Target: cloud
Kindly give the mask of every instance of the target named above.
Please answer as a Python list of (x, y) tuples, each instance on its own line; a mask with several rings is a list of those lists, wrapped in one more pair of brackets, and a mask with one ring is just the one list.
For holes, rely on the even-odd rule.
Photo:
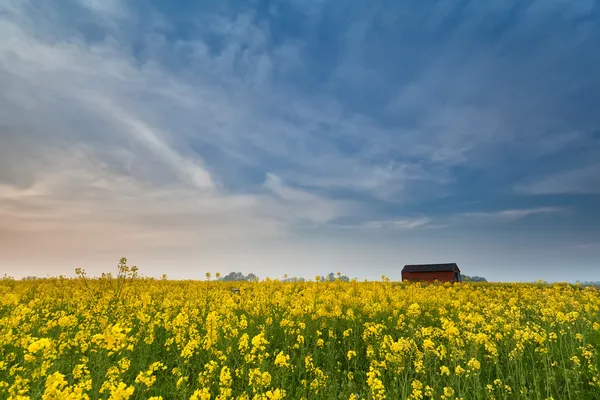
[(281, 178), (268, 172), (264, 186), (285, 204), (285, 212), (283, 209), (280, 215), (289, 220), (306, 221), (313, 223), (324, 223), (331, 222), (340, 217), (359, 214), (361, 206), (359, 203), (345, 200), (335, 200), (316, 195), (300, 189), (290, 187), (283, 182)]
[(80, 3), (85, 7), (101, 15), (106, 15), (110, 17), (120, 17), (124, 15), (128, 14), (128, 9), (120, 1), (114, 0), (79, 0)]
[(519, 193), (534, 195), (563, 194), (600, 194), (600, 164), (594, 164), (582, 168), (554, 173), (554, 174), (533, 179), (528, 182), (521, 182), (515, 186), (515, 190)]
[(201, 160), (197, 161), (186, 159), (169, 147), (152, 128), (139, 119), (129, 114), (109, 103), (103, 100), (98, 106), (112, 118), (120, 122), (127, 128), (127, 132), (133, 137), (141, 142), (146, 146), (157, 156), (177, 172), (182, 178), (200, 189), (209, 189), (215, 187), (209, 172), (201, 165)]
[[(357, 207), (349, 202), (334, 201), (296, 189), (272, 175), (268, 175), (266, 186), (246, 192), (232, 186), (217, 165), (208, 166), (201, 154), (189, 148), (198, 137), (201, 144), (207, 143), (242, 163), (252, 163), (240, 149), (249, 143), (235, 133), (248, 126), (254, 129), (269, 125), (263, 110), (253, 116), (253, 105), (245, 99), (253, 93), (244, 87), (239, 92), (223, 90), (219, 83), (201, 82), (181, 78), (154, 62), (141, 65), (114, 39), (90, 44), (64, 27), (52, 31), (54, 40), (45, 40), (43, 33), (53, 22), (40, 15), (26, 13), (24, 7), (14, 5), (9, 16), (0, 16), (0, 32), (11, 39), (0, 43), (0, 112), (2, 119), (0, 158), (0, 232), (8, 237), (1, 246), (4, 260), (21, 257), (23, 245), (32, 246), (40, 254), (56, 257), (83, 252), (117, 253), (128, 249), (195, 248), (216, 247), (284, 237), (299, 223), (323, 224), (341, 215), (356, 212)], [(250, 142), (259, 144), (277, 131), (271, 130)], [(100, 20), (120, 10), (102, 8)], [(218, 68), (223, 59), (212, 59), (207, 69)]]
[(27, 256), (25, 244), (39, 250), (38, 254), (105, 253), (131, 249), (170, 249), (227, 254), (250, 243), (292, 240), (308, 233), (323, 234), (328, 226), (384, 231), (415, 231), (446, 226), (469, 199), (489, 200), (512, 189), (501, 211), (473, 213), (461, 217), (510, 221), (536, 214), (552, 217), (560, 213), (531, 201), (523, 208), (524, 194), (595, 193), (598, 146), (597, 133), (600, 78), (597, 73), (599, 40), (587, 3), (493, 2), (483, 5), (473, 2), (449, 9), (446, 3), (360, 7), (351, 2), (340, 8), (328, 1), (282, 3), (268, 6), (201, 1), (176, 10), (157, 2), (153, 5), (89, 0), (49, 5), (41, 1), (7, 1), (0, 18), (0, 76), (0, 258)]
[(586, 251), (590, 250), (591, 251), (596, 250), (600, 250), (600, 242), (590, 242), (588, 243), (581, 243), (574, 245), (574, 248), (578, 250)]
[(432, 222), (432, 219), (427, 217), (420, 217), (422, 218), (404, 219), (398, 219), (379, 221), (369, 221), (363, 225), (364, 228), (373, 229), (371, 228), (378, 229), (405, 230), (408, 230), (426, 227)]
[(565, 212), (565, 209), (557, 207), (537, 207), (539, 208), (517, 209), (511, 209), (487, 212), (469, 212), (460, 214), (461, 217), (477, 219), (502, 221), (503, 222), (512, 221), (534, 215), (545, 214), (551, 214)]
[[(10, 130), (25, 131), (26, 153), (46, 152), (45, 147), (78, 148), (92, 146), (95, 160), (140, 178), (168, 182), (174, 174), (181, 182), (202, 189), (212, 188), (216, 185), (234, 190), (246, 189), (247, 183), (235, 179), (240, 169), (251, 167), (264, 174), (271, 169), (270, 160), (280, 166), (279, 173), (291, 184), (326, 191), (348, 189), (389, 201), (401, 201), (406, 190), (416, 182), (446, 182), (448, 173), (444, 169), (412, 161), (391, 161), (382, 151), (383, 142), (393, 134), (370, 118), (344, 112), (337, 100), (317, 97), (307, 98), (295, 91), (271, 86), (274, 72), (262, 68), (263, 62), (285, 64), (285, 53), (269, 48), (267, 31), (253, 21), (250, 14), (215, 18), (212, 30), (226, 39), (221, 54), (214, 56), (209, 55), (208, 42), (201, 39), (172, 43), (157, 41), (147, 47), (147, 61), (142, 63), (130, 54), (128, 44), (134, 39), (118, 32), (106, 20), (107, 13), (127, 18), (131, 13), (122, 7), (98, 8), (96, 2), (85, 2), (85, 6), (92, 14), (92, 19), (110, 35), (104, 41), (90, 42), (67, 23), (14, 7), (12, 18), (3, 19), (0, 29), (13, 39), (0, 47), (3, 57), (3, 76), (8, 83), (3, 100)], [(193, 54), (192, 62), (176, 73), (166, 66), (164, 57), (179, 57), (189, 52)], [(60, 21), (65, 25), (51, 33), (54, 40), (40, 39)], [(173, 29), (170, 23), (163, 18), (157, 29)], [(346, 153), (343, 148), (352, 142), (357, 150), (354, 154)], [(27, 121), (25, 110), (36, 113), (37, 121)], [(126, 160), (113, 158), (116, 150), (128, 155)], [(223, 154), (210, 165), (204, 160)], [(52, 139), (46, 134), (50, 130), (54, 133)], [(141, 36), (143, 42), (152, 38)]]

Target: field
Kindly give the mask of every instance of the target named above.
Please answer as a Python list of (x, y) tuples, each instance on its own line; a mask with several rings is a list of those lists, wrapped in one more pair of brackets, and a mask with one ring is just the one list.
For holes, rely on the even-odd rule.
[(221, 399), (459, 399), (600, 399), (600, 307), (599, 290), (564, 284), (445, 284), (425, 285), (390, 282), (323, 282), (285, 283), (274, 281), (234, 283), (137, 278), (136, 272), (122, 264), (118, 276), (90, 279), (81, 271), (76, 279), (56, 278), (24, 281), (0, 280), (0, 398), (19, 399)]

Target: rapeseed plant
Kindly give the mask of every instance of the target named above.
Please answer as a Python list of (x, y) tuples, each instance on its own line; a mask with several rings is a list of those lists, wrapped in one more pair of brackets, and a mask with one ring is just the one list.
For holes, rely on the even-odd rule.
[(122, 258), (116, 275), (105, 274), (100, 278), (90, 278), (79, 268), (75, 280), (62, 277), (28, 281), (0, 280), (0, 399), (153, 399), (373, 399), (600, 399), (600, 294), (597, 289), (565, 284), (433, 284), (397, 283), (384, 276), (381, 282), (279, 282), (275, 280), (229, 283), (211, 280), (211, 273), (202, 281), (173, 281), (139, 277), (137, 267), (129, 267)]

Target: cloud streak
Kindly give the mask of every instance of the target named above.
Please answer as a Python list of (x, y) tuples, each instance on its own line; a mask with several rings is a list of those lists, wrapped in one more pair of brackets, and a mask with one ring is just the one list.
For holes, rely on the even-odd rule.
[(140, 120), (128, 114), (121, 109), (105, 101), (99, 103), (94, 101), (98, 106), (112, 118), (120, 122), (127, 128), (127, 132), (146, 146), (157, 156), (172, 168), (185, 180), (190, 184), (200, 189), (209, 189), (214, 188), (214, 183), (209, 173), (203, 166), (199, 165), (199, 161), (194, 161), (184, 158), (167, 145), (153, 129)]
[(520, 183), (515, 186), (515, 190), (520, 193), (535, 195), (562, 194), (600, 194), (600, 164), (594, 164), (582, 168), (559, 172), (553, 174), (540, 177), (527, 183)]
[(374, 228), (379, 229), (406, 230), (415, 229), (425, 227), (431, 223), (432, 219), (425, 217), (420, 218), (404, 219), (397, 219), (386, 221), (372, 221), (368, 222), (363, 225), (366, 228), (370, 229)]
[(542, 215), (560, 213), (564, 212), (567, 210), (557, 207), (537, 207), (539, 208), (519, 209), (510, 209), (498, 211), (486, 212), (471, 212), (459, 214), (462, 217), (477, 219), (502, 221), (505, 222), (512, 221), (535, 215)]

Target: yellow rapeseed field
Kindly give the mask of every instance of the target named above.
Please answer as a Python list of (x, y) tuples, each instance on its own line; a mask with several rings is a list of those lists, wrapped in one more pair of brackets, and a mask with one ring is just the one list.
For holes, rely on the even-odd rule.
[(6, 278), (0, 281), (0, 399), (407, 399), (600, 399), (600, 294), (596, 289), (564, 284), (406, 284), (384, 280), (380, 282), (323, 282), (285, 283), (274, 281), (234, 283), (140, 278), (123, 260), (117, 275), (91, 279), (79, 270), (76, 279), (59, 278), (18, 281)]

